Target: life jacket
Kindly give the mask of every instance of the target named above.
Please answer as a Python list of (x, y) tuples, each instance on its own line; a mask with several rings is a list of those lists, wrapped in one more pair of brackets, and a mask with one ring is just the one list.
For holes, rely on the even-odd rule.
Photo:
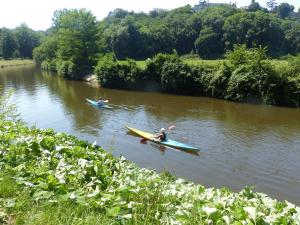
[(165, 141), (167, 137), (167, 136), (165, 132), (163, 132), (161, 133), (162, 137), (161, 138), (160, 137), (161, 141)]

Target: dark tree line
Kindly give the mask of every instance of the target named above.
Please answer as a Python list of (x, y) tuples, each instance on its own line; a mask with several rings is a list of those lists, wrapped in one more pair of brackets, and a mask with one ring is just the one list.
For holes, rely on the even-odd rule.
[(44, 37), (44, 32), (34, 31), (31, 29), (25, 24), (22, 24), (14, 29), (12, 29), (4, 28), (0, 29), (0, 57), (5, 58), (3, 59), (20, 58), (32, 58), (32, 53), (34, 48), (38, 46), (41, 42), (43, 37)]
[(287, 4), (274, 5), (271, 0), (269, 4), (270, 10), (262, 8), (254, 0), (246, 10), (230, 5), (208, 7), (196, 12), (190, 5), (168, 11), (160, 9), (151, 11), (147, 13), (135, 13), (120, 9), (113, 10), (103, 21), (97, 21), (90, 11), (84, 10), (69, 10), (65, 9), (56, 11), (53, 18), (53, 26), (46, 31), (47, 36), (39, 47), (34, 50), (34, 59), (42, 64), (43, 68), (54, 70), (69, 78), (79, 79), (85, 74), (92, 71), (99, 57), (104, 54), (113, 52), (118, 60), (127, 58), (138, 59), (148, 59), (159, 53), (172, 53), (175, 49), (178, 55), (193, 54), (198, 54), (201, 58), (210, 59), (223, 58), (226, 52), (232, 50), (235, 44), (242, 44), (248, 48), (259, 47), (267, 47), (267, 56), (277, 57), (289, 54), (296, 54), (300, 52), (300, 23), (297, 17), (290, 16), (293, 7), (289, 4), (288, 15), (281, 16), (280, 8), (286, 8)]
[(244, 44), (249, 48), (257, 46), (268, 47), (268, 54), (271, 56), (279, 56), (287, 54), (295, 54), (299, 52), (296, 43), (290, 43), (290, 39), (297, 39), (298, 35), (294, 30), (299, 30), (299, 22), (289, 19), (289, 14), (293, 11), (294, 7), (286, 3), (282, 3), (271, 12), (259, 6), (254, 0), (247, 10), (239, 9), (233, 6), (225, 6), (209, 7), (196, 12), (189, 5), (169, 11), (153, 11), (148, 14), (142, 13), (134, 13), (118, 9), (114, 11), (106, 18), (97, 25), (100, 33), (100, 50), (108, 52), (114, 52), (119, 60), (127, 57), (137, 59), (143, 59), (151, 57), (160, 52), (170, 53), (175, 48), (179, 55), (192, 53), (196, 53), (202, 58), (215, 58), (222, 57), (227, 50), (232, 50), (234, 44)]

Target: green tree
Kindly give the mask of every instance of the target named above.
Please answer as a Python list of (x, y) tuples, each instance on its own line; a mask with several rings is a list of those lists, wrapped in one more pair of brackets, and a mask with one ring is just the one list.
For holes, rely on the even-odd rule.
[(109, 11), (108, 17), (121, 18), (125, 18), (128, 14), (129, 16), (129, 12), (123, 9), (119, 8), (118, 8), (114, 10), (110, 12)]
[(234, 67), (231, 77), (229, 78), (226, 98), (232, 100), (239, 101), (258, 102), (262, 102), (268, 104), (277, 104), (281, 101), (282, 95), (282, 79), (278, 76), (271, 66), (267, 59), (266, 54), (266, 48), (258, 48), (246, 49), (245, 45), (241, 46), (235, 46), (234, 51), (227, 54), (227, 58)]
[(58, 44), (55, 36), (51, 36), (47, 38), (41, 45), (34, 49), (33, 53), (33, 57), (37, 63), (40, 63), (45, 60), (51, 60), (55, 58), (56, 57), (56, 53), (58, 46)]
[(13, 58), (14, 54), (18, 49), (18, 45), (16, 37), (12, 30), (5, 28), (3, 28), (2, 31), (1, 42), (0, 46), (1, 46), (2, 55), (4, 59), (8, 59)]
[(140, 32), (138, 27), (134, 24), (133, 20), (134, 19), (130, 16), (125, 18), (127, 19), (122, 21), (122, 26), (119, 27), (114, 33), (111, 38), (111, 46), (113, 51), (116, 55), (118, 59), (125, 59), (126, 57), (138, 59), (139, 58), (143, 58), (144, 53), (143, 52), (141, 48), (141, 46), (145, 46), (143, 42), (143, 34)]
[(289, 3), (281, 3), (277, 8), (276, 6), (277, 15), (281, 18), (285, 18), (289, 16), (292, 11), (293, 13), (294, 7), (295, 6), (291, 5), (287, 4)]
[[(174, 49), (180, 54), (185, 54), (190, 53), (190, 51), (194, 48), (193, 44), (197, 37), (200, 29), (197, 25), (196, 21), (188, 20), (192, 17), (193, 11), (190, 5), (185, 5), (187, 6), (181, 7), (171, 11), (165, 18), (164, 21), (167, 25), (171, 35), (172, 35), (174, 43)], [(199, 30), (197, 30), (198, 27)], [(196, 28), (196, 32), (195, 31)]]
[(57, 53), (56, 51), (57, 58), (58, 72), (60, 72), (65, 76), (71, 78), (79, 79), (92, 69), (95, 64), (96, 55), (97, 51), (96, 38), (96, 18), (92, 14), (92, 13), (83, 9), (79, 10), (75, 9), (73, 10), (64, 10), (59, 13), (55, 13), (59, 15), (55, 20), (55, 29), (57, 29), (57, 33), (56, 36), (58, 44)]
[(255, 2), (255, 0), (252, 0), (251, 4), (249, 5), (247, 11), (251, 12), (255, 12), (256, 11), (261, 10), (261, 7), (258, 2)]
[(295, 21), (286, 20), (284, 24), (283, 22), (284, 36), (285, 40), (284, 41), (284, 47), (283, 51), (286, 53), (296, 54), (300, 52), (300, 23), (299, 23)]
[(25, 24), (21, 24), (21, 25), (16, 28), (15, 27), (15, 32), (18, 43), (20, 55), (23, 58), (32, 58), (32, 52), (35, 47), (39, 45), (40, 42), (38, 34), (31, 29)]
[(197, 54), (201, 57), (206, 59), (219, 57), (223, 52), (224, 47), (223, 45), (222, 38), (219, 34), (215, 33), (211, 27), (207, 27), (202, 30), (201, 30), (200, 34), (198, 38), (195, 42), (195, 47)]
[(224, 44), (223, 37), (224, 31), (223, 29), (226, 17), (233, 15), (237, 12), (236, 8), (229, 6), (223, 7), (209, 7), (197, 13), (201, 20), (202, 28), (197, 39), (194, 43), (196, 51), (201, 57), (206, 58), (213, 58), (220, 57), (224, 52)]
[(280, 54), (282, 50), (282, 46), (284, 38), (284, 32), (281, 27), (280, 20), (273, 15), (259, 11), (257, 12), (244, 12), (235, 14), (227, 18), (224, 25), (224, 38), (225, 44), (227, 49), (232, 49), (234, 44), (245, 44), (249, 48), (260, 46), (268, 46), (268, 53), (272, 55), (276, 55)]

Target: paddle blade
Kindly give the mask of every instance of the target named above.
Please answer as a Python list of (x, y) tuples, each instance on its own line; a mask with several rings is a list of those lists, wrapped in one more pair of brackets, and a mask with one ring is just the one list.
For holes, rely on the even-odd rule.
[(140, 143), (145, 144), (147, 143), (147, 138), (142, 138), (140, 141)]
[(175, 125), (171, 125), (173, 126), (168, 127), (168, 130), (174, 130), (176, 128)]

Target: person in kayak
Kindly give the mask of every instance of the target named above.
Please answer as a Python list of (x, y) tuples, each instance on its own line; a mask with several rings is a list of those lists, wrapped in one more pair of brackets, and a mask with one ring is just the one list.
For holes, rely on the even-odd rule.
[(155, 139), (159, 140), (160, 141), (165, 141), (167, 139), (166, 130), (165, 128), (161, 128), (160, 132), (156, 137), (155, 135)]
[(100, 98), (97, 102), (97, 103), (99, 106), (103, 106), (105, 103), (105, 102), (101, 96)]

